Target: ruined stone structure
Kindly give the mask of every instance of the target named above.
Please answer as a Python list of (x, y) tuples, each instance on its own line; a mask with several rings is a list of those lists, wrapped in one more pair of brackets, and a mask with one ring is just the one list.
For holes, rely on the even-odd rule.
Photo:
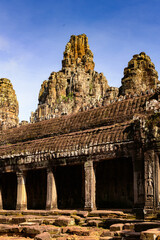
[(62, 62), (62, 70), (58, 72), (52, 72), (48, 80), (44, 81), (41, 86), (39, 94), (39, 102), (37, 110), (32, 114), (31, 118), (31, 122), (34, 122), (55, 117), (89, 109), (101, 104), (107, 88), (109, 87), (106, 79), (102, 73), (97, 73), (94, 69), (93, 54), (89, 48), (88, 39), (85, 34), (77, 36), (72, 36), (69, 42), (67, 43), (64, 54), (64, 58)]
[(1, 78), (0, 81), (0, 131), (5, 128), (10, 127), (17, 126), (19, 121), (18, 117), (19, 109), (18, 103), (15, 92), (11, 83), (9, 79), (3, 78)]
[(84, 34), (79, 36), (72, 36), (66, 47), (62, 64), (62, 70), (57, 73), (52, 73), (49, 79), (42, 84), (39, 96), (39, 104), (36, 112), (32, 114), (31, 123), (3, 130), (0, 139), (0, 208), (7, 209), (87, 209), (85, 210), (116, 208), (126, 208), (152, 210), (158, 209), (160, 200), (160, 96), (158, 76), (153, 64), (148, 56), (144, 52), (134, 56), (125, 70), (121, 88), (109, 87), (104, 75), (94, 71), (93, 55), (89, 48), (87, 38)]
[(130, 62), (129, 60), (128, 67), (124, 69), (124, 76), (122, 79), (122, 86), (120, 89), (120, 94), (125, 95), (125, 94), (136, 93), (134, 92), (139, 93), (143, 90), (144, 91), (151, 89), (155, 89), (156, 88), (159, 81), (158, 80), (158, 74), (153, 63), (151, 61), (150, 57), (148, 56), (143, 52), (142, 52), (139, 54), (134, 55)]

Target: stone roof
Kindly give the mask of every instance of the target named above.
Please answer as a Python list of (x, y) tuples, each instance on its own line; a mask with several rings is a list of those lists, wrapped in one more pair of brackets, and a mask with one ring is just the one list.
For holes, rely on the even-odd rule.
[(44, 138), (61, 135), (84, 130), (97, 128), (97, 127), (113, 125), (117, 123), (121, 123), (132, 119), (134, 114), (139, 113), (145, 113), (145, 107), (146, 101), (152, 97), (153, 93), (148, 94), (138, 97), (136, 97), (114, 102), (105, 107), (101, 107), (89, 110), (84, 112), (80, 112), (76, 114), (72, 114), (67, 116), (63, 116), (60, 118), (56, 118), (35, 123), (21, 126), (17, 128), (8, 129), (2, 132), (0, 140), (0, 145), (13, 144), (19, 142), (23, 142), (31, 140)]
[(126, 99), (120, 99), (104, 107), (101, 107), (83, 112), (81, 112), (62, 117), (43, 121), (32, 124), (24, 125), (19, 127), (6, 130), (2, 132), (0, 142), (0, 158), (8, 162), (11, 159), (15, 159), (16, 164), (20, 161), (27, 164), (32, 162), (49, 160), (69, 157), (73, 157), (85, 155), (89, 156), (93, 154), (111, 152), (118, 155), (117, 151), (126, 144), (134, 144), (134, 136), (132, 130), (135, 115), (146, 115), (146, 103), (155, 96), (155, 93), (150, 93), (148, 94)]
[(97, 152), (97, 145), (98, 147), (98, 151), (102, 152), (106, 151), (106, 144), (116, 143), (120, 143), (129, 141), (133, 141), (133, 139), (129, 132), (128, 128), (129, 128), (131, 121), (125, 123), (108, 126), (101, 127), (93, 129), (76, 132), (71, 133), (58, 136), (51, 137), (34, 140), (33, 141), (19, 142), (15, 144), (0, 146), (0, 156), (3, 158), (9, 158), (14, 156), (25, 155), (30, 155), (38, 153), (50, 153), (54, 155), (54, 157), (62, 157), (87, 154), (92, 154), (93, 148), (96, 147), (95, 152)]

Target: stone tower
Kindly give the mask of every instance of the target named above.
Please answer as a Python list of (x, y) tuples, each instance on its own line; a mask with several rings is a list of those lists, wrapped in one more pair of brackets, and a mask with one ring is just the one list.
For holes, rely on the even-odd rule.
[(137, 93), (138, 94), (143, 91), (149, 90), (150, 89), (154, 89), (156, 88), (158, 83), (159, 83), (158, 78), (158, 74), (153, 63), (151, 61), (150, 57), (148, 56), (143, 52), (142, 52), (139, 54), (134, 55), (132, 59), (129, 61), (128, 66), (128, 67), (124, 69), (124, 76), (122, 79), (122, 85), (120, 89), (120, 93), (121, 95)]
[(12, 84), (9, 79), (3, 78), (1, 78), (0, 81), (0, 130), (6, 129), (6, 128), (15, 126), (17, 125), (19, 121), (18, 116), (19, 111), (19, 107), (16, 95)]
[(106, 79), (102, 73), (97, 73), (94, 69), (93, 54), (89, 47), (87, 35), (83, 34), (78, 36), (72, 35), (65, 48), (64, 55), (62, 62), (62, 70), (58, 72), (52, 72), (48, 80), (44, 81), (41, 86), (39, 94), (39, 102), (37, 110), (31, 116), (31, 122), (33, 122), (56, 117), (65, 114), (75, 113), (76, 112), (85, 110), (89, 108), (95, 107), (101, 104), (107, 88), (109, 87)]
[(86, 35), (84, 34), (81, 35), (77, 35), (79, 36), (72, 35), (69, 42), (67, 44), (65, 48), (64, 57), (63, 61), (62, 62), (62, 69), (65, 69), (69, 67), (72, 71), (73, 70), (77, 67), (81, 67), (80, 66), (86, 70), (84, 71), (93, 70), (95, 65), (93, 61), (93, 54), (89, 47), (88, 43), (88, 39)]

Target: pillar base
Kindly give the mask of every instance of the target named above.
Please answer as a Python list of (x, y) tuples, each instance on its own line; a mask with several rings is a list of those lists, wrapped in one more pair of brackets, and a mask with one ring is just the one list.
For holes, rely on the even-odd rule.
[(90, 211), (88, 212), (93, 211), (97, 210), (97, 208), (95, 207), (84, 207), (85, 212), (86, 211)]
[(27, 210), (27, 205), (25, 204), (17, 204), (16, 209), (17, 210)]
[(46, 210), (59, 210), (57, 209), (59, 208), (55, 207), (46, 206)]

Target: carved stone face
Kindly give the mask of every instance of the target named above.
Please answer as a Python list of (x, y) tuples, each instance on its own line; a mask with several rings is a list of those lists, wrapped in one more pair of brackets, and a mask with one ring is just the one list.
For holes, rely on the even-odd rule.
[(135, 93), (135, 92), (139, 94), (140, 92), (145, 91), (148, 89), (154, 89), (156, 88), (158, 83), (159, 83), (158, 78), (158, 74), (153, 63), (151, 61), (150, 57), (148, 56), (143, 52), (141, 53), (133, 56), (133, 58), (129, 61), (128, 66), (128, 67), (124, 69), (124, 77), (122, 78), (122, 82), (121, 93), (122, 95)]
[[(98, 73), (94, 71), (93, 53), (89, 48), (87, 36), (84, 34), (76, 36), (71, 36), (70, 40), (67, 44), (65, 49), (64, 56), (62, 63), (62, 70), (58, 72), (52, 72), (50, 76), (48, 81), (44, 81), (41, 87), (39, 95), (39, 102), (38, 109), (42, 109), (37, 111), (38, 116), (32, 117), (32, 119), (43, 119), (50, 118), (56, 111), (56, 115), (67, 114), (80, 111), (82, 109), (87, 109), (90, 107), (97, 106), (97, 102), (103, 97), (108, 87), (108, 84), (106, 79), (102, 73)], [(43, 109), (43, 105), (47, 106), (47, 111)]]
[(1, 78), (0, 81), (0, 118), (3, 124), (4, 125), (9, 126), (13, 126), (17, 125), (19, 121), (18, 119), (19, 107), (16, 95), (12, 85), (9, 79), (3, 78)]

